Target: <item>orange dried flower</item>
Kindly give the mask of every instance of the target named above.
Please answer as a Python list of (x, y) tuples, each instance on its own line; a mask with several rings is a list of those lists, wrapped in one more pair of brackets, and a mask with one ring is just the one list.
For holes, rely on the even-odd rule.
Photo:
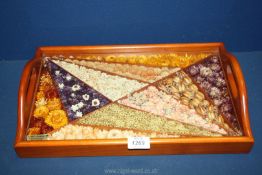
[(68, 121), (65, 111), (61, 110), (56, 110), (49, 112), (49, 114), (45, 119), (45, 123), (50, 126), (51, 126), (55, 129), (57, 129), (68, 124)]
[(166, 54), (146, 55), (131, 55), (127, 56), (123, 55), (110, 55), (103, 57), (92, 57), (90, 56), (85, 59), (89, 58), (93, 60), (103, 60), (107, 62), (130, 63), (128, 64), (140, 64), (152, 66), (159, 66), (166, 67), (164, 66), (181, 67), (185, 67), (190, 65), (206, 57), (210, 54), (206, 53), (195, 54), (179, 53), (166, 53)]
[(53, 99), (49, 99), (47, 103), (47, 106), (50, 111), (55, 110), (61, 109), (61, 102), (59, 98), (51, 98)]
[(28, 135), (35, 135), (40, 134), (40, 128), (36, 127), (31, 127), (33, 128), (29, 128), (28, 131)]
[(44, 106), (41, 106), (37, 107), (34, 111), (34, 117), (39, 118), (40, 117), (44, 118), (48, 115), (49, 111), (48, 107)]
[(107, 56), (105, 57), (105, 61), (112, 62), (116, 61), (116, 56), (112, 55)]
[(40, 79), (40, 84), (41, 86), (52, 85), (52, 80), (50, 75), (48, 74), (43, 74)]
[(39, 91), (39, 93), (38, 91), (36, 96), (37, 100), (39, 100), (45, 97), (45, 93), (43, 91)]

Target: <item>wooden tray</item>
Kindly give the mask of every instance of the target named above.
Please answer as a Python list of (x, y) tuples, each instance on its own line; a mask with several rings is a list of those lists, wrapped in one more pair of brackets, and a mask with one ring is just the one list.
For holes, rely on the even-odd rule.
[[(19, 157), (53, 157), (76, 156), (85, 156), (136, 155), (176, 154), (197, 154), (220, 153), (248, 153), (251, 149), (254, 143), (254, 139), (251, 132), (248, 109), (248, 100), (244, 78), (238, 62), (235, 57), (226, 51), (223, 43), (197, 43), (193, 44), (161, 44), (139, 45), (123, 45), (101, 46), (74, 46), (52, 47), (39, 47), (33, 59), (28, 62), (25, 67), (21, 78), (18, 97), (18, 111), (17, 132), (14, 147)], [(218, 52), (221, 56), (224, 68), (226, 72), (237, 113), (243, 132), (243, 136), (229, 137), (205, 137), (183, 138), (151, 138), (151, 148), (148, 150), (127, 150), (127, 139), (110, 139), (88, 140), (34, 141), (29, 141), (25, 140), (25, 135), (29, 118), (30, 110), (40, 68), (40, 63), (43, 56), (61, 55), (102, 54), (122, 54), (124, 55), (136, 53), (163, 53), (167, 52)]]

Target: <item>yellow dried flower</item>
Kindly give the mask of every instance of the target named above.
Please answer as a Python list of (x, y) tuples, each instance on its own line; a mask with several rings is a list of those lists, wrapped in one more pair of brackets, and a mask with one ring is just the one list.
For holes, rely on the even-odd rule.
[(43, 91), (39, 91), (39, 93), (38, 91), (36, 96), (37, 100), (39, 100), (45, 97), (45, 93)]
[(119, 61), (121, 63), (125, 63), (127, 61), (127, 57), (123, 56), (125, 55), (121, 55), (119, 56), (117, 61)]
[(47, 106), (50, 111), (55, 110), (61, 109), (61, 104), (60, 99), (56, 98), (52, 98), (54, 99), (49, 99), (47, 103)]
[(206, 58), (206, 57), (211, 54), (203, 53), (197, 54), (191, 53), (193, 54), (183, 53), (178, 53), (180, 54), (174, 53), (168, 53), (164, 54), (146, 55), (109, 55), (104, 57), (102, 56), (93, 56), (92, 59), (89, 55), (86, 59), (90, 58), (92, 60), (103, 60), (107, 62), (115, 62), (122, 63), (137, 64), (153, 66), (160, 66), (164, 67), (168, 66), (177, 67), (186, 67), (202, 59)]
[(161, 60), (160, 65), (163, 66), (169, 66), (170, 65), (170, 61), (167, 59), (163, 60)]
[(56, 110), (49, 112), (48, 116), (45, 119), (45, 123), (50, 126), (51, 126), (55, 129), (57, 129), (66, 125), (67, 123), (68, 125), (68, 119), (67, 119), (65, 111), (61, 110)]
[(49, 109), (45, 106), (41, 106), (37, 107), (34, 111), (34, 117), (39, 118), (40, 117), (44, 118), (48, 115), (49, 111)]
[(105, 61), (111, 62), (116, 61), (116, 56), (112, 55), (107, 56), (105, 57)]
[(135, 64), (136, 62), (136, 57), (130, 56), (132, 57), (128, 57), (127, 62), (131, 64)]
[(40, 83), (41, 86), (50, 85), (52, 85), (52, 80), (50, 75), (49, 74), (45, 74), (41, 76)]
[(139, 56), (138, 57), (138, 61), (137, 59), (138, 63), (143, 64), (147, 63), (148, 61), (148, 59), (146, 58), (149, 58), (143, 55)]

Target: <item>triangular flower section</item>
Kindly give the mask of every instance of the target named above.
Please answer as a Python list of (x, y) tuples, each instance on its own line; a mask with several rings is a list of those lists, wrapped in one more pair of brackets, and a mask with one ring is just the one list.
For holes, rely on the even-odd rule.
[(184, 136), (222, 136), (219, 134), (215, 133), (202, 129), (198, 127), (181, 123), (174, 120), (169, 120), (164, 117), (160, 117), (151, 113), (144, 112), (121, 105), (113, 103), (110, 104), (83, 117), (76, 121), (77, 124), (92, 126), (100, 126), (111, 127), (140, 130), (141, 131), (149, 131), (156, 132), (169, 135)]
[(188, 106), (181, 104), (179, 100), (175, 99), (172, 95), (169, 95), (153, 86), (149, 86), (147, 89), (137, 92), (130, 96), (126, 98), (122, 99), (117, 102), (123, 105), (131, 107), (140, 110), (148, 112), (171, 119), (181, 122), (193, 125), (215, 132), (225, 135), (229, 134), (225, 130), (214, 123), (211, 123), (200, 116), (194, 109), (190, 109)]
[(39, 80), (39, 84), (35, 97), (34, 107), (32, 112), (32, 116), (30, 117), (29, 122), (27, 133), (27, 140), (42, 140), (46, 139), (47, 135), (47, 134), (51, 133), (54, 129), (58, 129), (68, 124), (68, 118), (66, 112), (63, 108), (56, 88), (54, 84), (50, 75), (45, 68), (41, 72)]
[(227, 85), (227, 81), (225, 77), (219, 57), (215, 55), (213, 55), (197, 63), (186, 68), (185, 67), (185, 72), (198, 84), (213, 102), (218, 108), (220, 111), (231, 124), (238, 133), (241, 133), (240, 126), (237, 118), (234, 109), (233, 103), (229, 93), (229, 90)]
[(111, 102), (111, 101), (101, 94), (68, 72), (56, 64), (51, 61), (48, 60), (46, 63), (51, 76), (58, 90), (61, 100), (62, 103), (64, 107), (67, 112), (70, 121), (72, 121), (88, 113), (98, 109), (105, 105), (106, 105)]
[(75, 76), (108, 98), (113, 101), (118, 100), (118, 99), (127, 95), (147, 85), (147, 83), (140, 82), (136, 80), (133, 80), (125, 78), (115, 75), (111, 75), (101, 71), (87, 68), (84, 66), (80, 66), (73, 63), (69, 63), (65, 61), (55, 60), (54, 61), (54, 62)]
[(137, 80), (146, 82), (151, 83), (152, 83), (177, 71), (181, 69), (179, 68), (157, 67), (152, 67), (140, 65), (136, 65), (119, 63), (110, 63), (98, 61), (94, 61), (76, 60), (66, 59), (67, 62), (69, 62), (88, 67), (107, 72)]
[(181, 104), (188, 106), (190, 109), (194, 109), (201, 116), (211, 124), (216, 124), (221, 128), (223, 128), (229, 132), (229, 135), (234, 135), (234, 133), (232, 129), (230, 129), (228, 125), (224, 122), (223, 118), (219, 112), (217, 107), (210, 103), (206, 97), (194, 83), (191, 79), (184, 71), (181, 70), (176, 72), (172, 75), (156, 83), (156, 87), (166, 93), (170, 95), (181, 102)]

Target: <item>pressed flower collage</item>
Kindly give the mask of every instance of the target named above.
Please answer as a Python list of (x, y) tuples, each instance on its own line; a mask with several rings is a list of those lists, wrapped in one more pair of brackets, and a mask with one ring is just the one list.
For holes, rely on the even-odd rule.
[(184, 54), (128, 55), (88, 56), (81, 58), (70, 56), (55, 56), (43, 58), (43, 69), (40, 75), (32, 113), (29, 121), (26, 140), (64, 140), (87, 139), (110, 139), (143, 136), (154, 138), (201, 137), (242, 136), (242, 130), (236, 114), (229, 87), (220, 56), (215, 54), (200, 53), (202, 54)]

